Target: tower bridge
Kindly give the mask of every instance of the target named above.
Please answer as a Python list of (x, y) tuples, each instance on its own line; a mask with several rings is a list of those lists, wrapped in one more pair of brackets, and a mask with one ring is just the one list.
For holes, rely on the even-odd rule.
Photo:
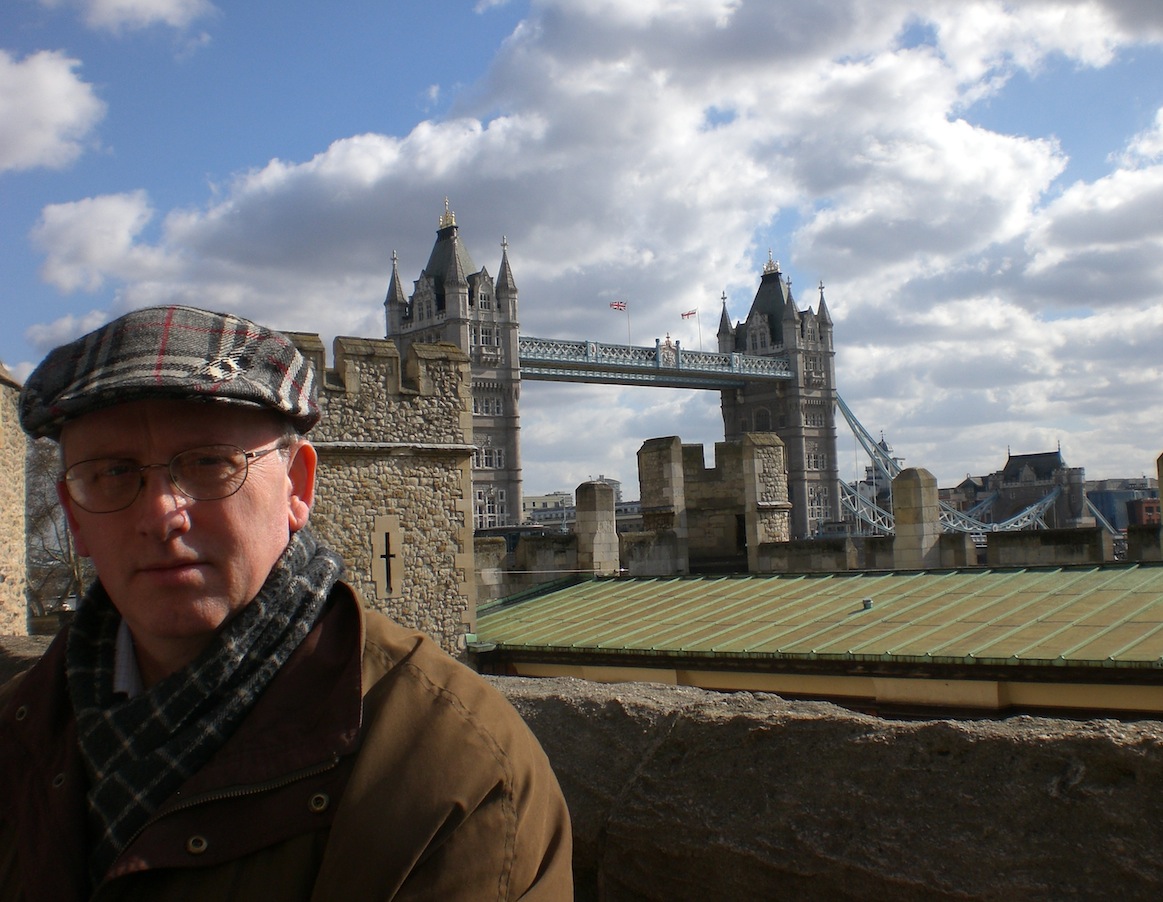
[(603, 343), (589, 340), (577, 341), (539, 338), (521, 335), (519, 339), (520, 377), (525, 380), (578, 382), (717, 390), (745, 388), (746, 383), (793, 379), (794, 375), (787, 357), (764, 357), (734, 353), (714, 353), (684, 349), (679, 342), (656, 340), (655, 348)]
[[(523, 516), (519, 405), (521, 380), (601, 383), (720, 391), (725, 441), (735, 441), (751, 431), (777, 433), (786, 448), (792, 537), (815, 536), (845, 518), (875, 532), (892, 532), (891, 500), (885, 510), (840, 480), (837, 447), (837, 411), (844, 417), (873, 459), (877, 483), (890, 483), (899, 467), (878, 449), (836, 392), (832, 323), (821, 283), (816, 307), (799, 308), (790, 285), (770, 253), (747, 318), (733, 324), (728, 316), (725, 294), (716, 337), (717, 352), (691, 351), (667, 338), (648, 348), (586, 340), (547, 339), (520, 334), (517, 287), (504, 241), (496, 277), (474, 264), (459, 236), (459, 228), (446, 200), (432, 251), (410, 294), (405, 292), (395, 253), (385, 302), (386, 336), (396, 339), (402, 353), (412, 342), (451, 342), (466, 352), (471, 363), (474, 451), (472, 465), (474, 523), (478, 528), (518, 524)], [(943, 509), (945, 528), (966, 531), (1043, 525), (1047, 500), (1003, 524), (984, 524), (971, 512)]]

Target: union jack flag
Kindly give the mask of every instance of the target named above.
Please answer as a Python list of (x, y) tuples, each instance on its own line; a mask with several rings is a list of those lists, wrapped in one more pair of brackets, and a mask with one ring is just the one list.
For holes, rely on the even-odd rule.
[(610, 308), (617, 311), (625, 311), (627, 308), (627, 303), (623, 301), (614, 301), (609, 304)]

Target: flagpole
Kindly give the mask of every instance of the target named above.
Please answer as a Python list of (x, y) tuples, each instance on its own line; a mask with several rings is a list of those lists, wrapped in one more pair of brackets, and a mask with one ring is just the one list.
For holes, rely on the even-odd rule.
[(698, 326), (699, 344), (699, 348), (700, 352), (703, 350), (701, 328), (701, 318), (698, 307), (696, 309), (696, 322)]
[(625, 310), (627, 322), (627, 345), (632, 347), (631, 334), (630, 317), (629, 308), (629, 304), (627, 303)]

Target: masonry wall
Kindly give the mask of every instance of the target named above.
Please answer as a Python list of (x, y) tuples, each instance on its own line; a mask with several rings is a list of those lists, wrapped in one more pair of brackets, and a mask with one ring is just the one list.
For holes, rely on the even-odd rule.
[(27, 450), (26, 438), (18, 422), (17, 408), (19, 386), (0, 364), (0, 635), (27, 635), (25, 508), (25, 466)]
[(310, 434), (320, 458), (313, 523), (321, 536), (346, 559), (349, 579), (371, 607), (382, 611), (401, 623), (428, 632), (453, 654), (464, 651), (464, 634), (474, 632), (476, 612), (471, 499), (472, 418), (468, 358), (452, 345), (412, 345), (403, 361), (393, 341), (337, 337), (331, 367), (326, 367), (322, 343), (316, 335), (293, 333), (291, 338), (314, 363), (320, 378), (321, 421)]
[[(761, 546), (787, 541), (791, 533), (786, 451), (782, 440), (773, 433), (749, 433), (736, 440), (716, 443), (714, 466), (707, 467), (702, 444), (683, 445), (678, 437), (657, 438), (645, 442), (637, 453), (643, 518), (643, 534), (628, 544), (623, 536), (623, 565), (634, 575), (653, 575), (664, 570), (667, 556), (673, 550), (670, 573), (686, 573), (688, 569), (733, 565), (739, 570), (760, 568)], [(653, 544), (649, 536), (659, 537)]]
[(770, 694), (728, 693), (637, 683), (603, 685), (565, 679), (524, 680), (492, 677), (531, 725), (555, 769), (570, 809), (574, 831), (574, 865), (577, 902), (703, 902), (707, 900), (862, 900), (1157, 899), (1163, 890), (1163, 820), (1150, 814), (1163, 807), (1163, 722), (1079, 721), (1022, 716), (999, 721), (894, 721), (850, 712), (826, 703), (788, 702)]
[(704, 447), (700, 444), (690, 444), (682, 446), (684, 488), (689, 536), (689, 551), (692, 564), (698, 559), (725, 559), (739, 556), (745, 551), (746, 539), (744, 522), (743, 450), (740, 442), (720, 442), (715, 444), (715, 460), (713, 468), (705, 465)]
[(987, 537), (987, 565), (991, 567), (1024, 566), (1052, 566), (1109, 562), (1114, 560), (1113, 539), (1104, 529), (1096, 527), (989, 533)]

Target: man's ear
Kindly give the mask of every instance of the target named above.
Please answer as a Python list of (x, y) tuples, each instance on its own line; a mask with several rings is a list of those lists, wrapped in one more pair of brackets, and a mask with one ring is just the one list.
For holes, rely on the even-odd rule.
[(59, 479), (55, 485), (58, 500), (66, 517), (67, 522), (77, 554), (84, 558), (90, 556), (82, 531), (73, 511), (72, 500), (69, 495), (63, 479)]
[(291, 447), (291, 458), (288, 471), (288, 511), (290, 532), (295, 532), (307, 524), (313, 503), (317, 463), (317, 452), (309, 442), (302, 440)]

